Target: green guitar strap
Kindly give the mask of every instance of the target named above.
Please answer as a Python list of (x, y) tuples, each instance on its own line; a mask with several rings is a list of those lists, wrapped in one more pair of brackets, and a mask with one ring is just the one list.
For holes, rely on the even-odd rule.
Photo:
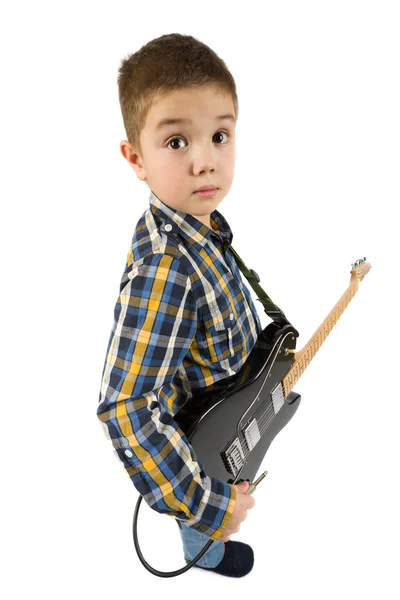
[(260, 278), (254, 270), (247, 267), (232, 246), (225, 243), (224, 246), (224, 250), (230, 249), (234, 257), (239, 268), (249, 282), (258, 297), (258, 300), (263, 304), (265, 313), (279, 325), (282, 326), (290, 324), (282, 310), (275, 304), (274, 304), (270, 298), (259, 284)]

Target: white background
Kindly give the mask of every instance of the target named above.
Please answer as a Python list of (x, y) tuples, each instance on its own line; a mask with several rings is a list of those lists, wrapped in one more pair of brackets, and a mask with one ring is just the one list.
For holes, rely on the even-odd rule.
[[(150, 596), (203, 598), (208, 589), (232, 595), (260, 592), (271, 600), (313, 599), (399, 598), (399, 494), (398, 271), (400, 95), (399, 82), (399, 9), (396, 1), (337, 1), (333, 2), (139, 2), (16, 2), (1, 9), (1, 215), (2, 298), (1, 458), (3, 572), (0, 589), (4, 598), (144, 598)], [(247, 577), (234, 580), (194, 568), (179, 577), (158, 578), (141, 565), (132, 542), (132, 518), (138, 494), (103, 434), (96, 414), (102, 369), (122, 272), (135, 225), (148, 205), (148, 190), (120, 154), (119, 142), (126, 138), (119, 106), (116, 82), (120, 60), (152, 39), (173, 32), (193, 35), (211, 47), (226, 63), (236, 81), (239, 100), (236, 171), (233, 186), (219, 207), (234, 232), (233, 246), (249, 267), (260, 273), (262, 286), (300, 332), (296, 348), (301, 349), (349, 285), (351, 263), (365, 256), (372, 267), (342, 317), (294, 389), (303, 397), (295, 417), (272, 443), (261, 469), (270, 472), (255, 494), (256, 505), (233, 538), (251, 544), (255, 553), (255, 567)], [(140, 503), (139, 538), (144, 556), (158, 570), (169, 571), (185, 566), (177, 524)], [(263, 326), (271, 322), (256, 301)]]

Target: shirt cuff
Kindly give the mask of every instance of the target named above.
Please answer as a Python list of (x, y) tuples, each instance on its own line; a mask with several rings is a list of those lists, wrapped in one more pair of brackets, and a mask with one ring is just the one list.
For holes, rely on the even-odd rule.
[(194, 519), (185, 522), (186, 525), (209, 537), (213, 540), (217, 540), (222, 535), (224, 530), (230, 521), (236, 504), (236, 488), (232, 485), (215, 478), (206, 476), (202, 480), (205, 487), (204, 493), (200, 502), (198, 511)]

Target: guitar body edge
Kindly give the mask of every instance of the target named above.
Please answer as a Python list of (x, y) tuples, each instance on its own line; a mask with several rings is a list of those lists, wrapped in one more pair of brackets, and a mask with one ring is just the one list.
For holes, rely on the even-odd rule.
[(235, 481), (224, 466), (220, 456), (216, 457), (210, 449), (210, 441), (206, 430), (192, 430), (192, 435), (187, 438), (191, 443), (194, 437), (194, 446), (196, 449), (196, 457), (202, 469), (207, 476), (216, 478), (227, 483), (233, 483), (239, 479), (246, 479), (255, 480), (266, 453), (273, 440), (276, 436), (287, 424), (296, 412), (301, 400), (301, 395), (293, 391), (287, 396), (283, 405), (266, 431), (255, 446), (248, 455), (243, 466), (237, 475)]

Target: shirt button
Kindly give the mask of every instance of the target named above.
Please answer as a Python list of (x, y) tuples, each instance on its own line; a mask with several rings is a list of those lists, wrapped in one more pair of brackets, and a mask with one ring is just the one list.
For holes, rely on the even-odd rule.
[(132, 457), (133, 455), (133, 453), (129, 450), (125, 450), (125, 455), (129, 457)]
[(172, 230), (172, 225), (170, 224), (166, 224), (165, 227), (165, 231), (169, 231), (168, 232)]
[(234, 318), (234, 314), (232, 313), (230, 313), (230, 320), (233, 320)]

